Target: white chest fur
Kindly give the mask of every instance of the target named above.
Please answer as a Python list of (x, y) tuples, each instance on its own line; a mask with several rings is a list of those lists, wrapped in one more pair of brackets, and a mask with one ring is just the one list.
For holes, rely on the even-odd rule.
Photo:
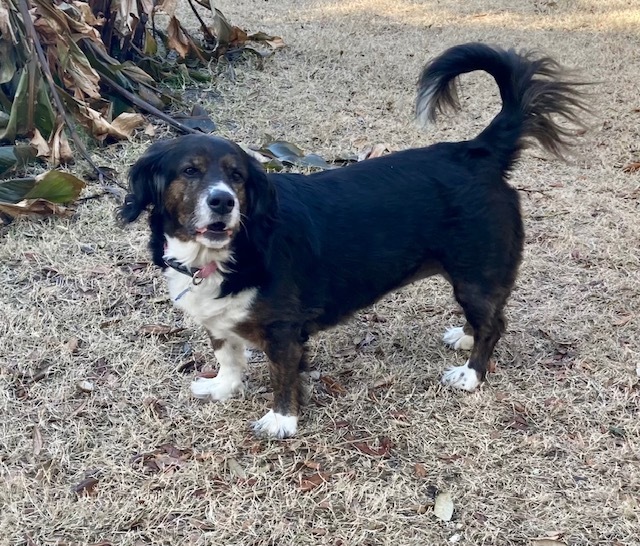
[(245, 290), (239, 293), (222, 298), (218, 298), (223, 279), (224, 263), (231, 260), (230, 252), (209, 249), (195, 242), (184, 242), (167, 236), (167, 245), (165, 256), (174, 258), (187, 267), (201, 267), (215, 260), (220, 265), (216, 271), (195, 285), (190, 277), (171, 268), (165, 270), (169, 293), (173, 303), (206, 328), (213, 337), (225, 339), (233, 327), (247, 317), (257, 291), (255, 288)]

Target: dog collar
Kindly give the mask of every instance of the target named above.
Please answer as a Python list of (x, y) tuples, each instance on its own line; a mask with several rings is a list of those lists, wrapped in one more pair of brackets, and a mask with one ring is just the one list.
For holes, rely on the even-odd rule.
[(193, 284), (197, 285), (216, 271), (218, 267), (217, 263), (213, 261), (200, 268), (194, 268), (186, 267), (174, 258), (164, 258), (164, 263), (169, 267), (183, 274), (192, 278)]

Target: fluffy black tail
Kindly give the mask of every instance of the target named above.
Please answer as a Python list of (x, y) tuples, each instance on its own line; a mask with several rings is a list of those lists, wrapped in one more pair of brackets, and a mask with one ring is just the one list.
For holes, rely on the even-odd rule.
[(503, 169), (509, 169), (530, 139), (537, 140), (544, 149), (561, 158), (575, 131), (559, 123), (559, 117), (579, 127), (584, 127), (579, 118), (579, 113), (588, 111), (580, 88), (584, 83), (571, 80), (567, 71), (549, 57), (535, 58), (535, 54), (528, 52), (520, 53), (478, 43), (470, 43), (452, 47), (430, 62), (424, 69), (419, 79), (416, 106), (416, 114), (423, 123), (434, 121), (438, 112), (459, 109), (455, 79), (462, 74), (479, 70), (487, 72), (496, 80), (503, 103), (502, 109), (489, 125), (475, 140), (499, 156)]

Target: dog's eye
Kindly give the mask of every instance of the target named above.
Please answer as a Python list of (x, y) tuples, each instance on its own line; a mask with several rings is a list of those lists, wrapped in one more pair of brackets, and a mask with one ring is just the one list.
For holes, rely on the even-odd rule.
[(243, 179), (242, 174), (238, 171), (232, 171), (230, 174), (231, 181), (237, 183), (242, 181)]
[(199, 174), (199, 170), (195, 167), (193, 167), (191, 166), (184, 169), (183, 173), (187, 176), (194, 176), (198, 174)]

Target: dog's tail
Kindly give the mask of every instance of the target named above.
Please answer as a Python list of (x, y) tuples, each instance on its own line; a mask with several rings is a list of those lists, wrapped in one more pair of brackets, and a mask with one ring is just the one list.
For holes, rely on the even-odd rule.
[(576, 132), (560, 122), (561, 118), (580, 128), (585, 127), (579, 118), (580, 113), (588, 112), (581, 87), (586, 84), (571, 80), (569, 73), (550, 57), (536, 58), (531, 52), (519, 53), (513, 50), (505, 50), (479, 43), (469, 43), (452, 47), (430, 62), (424, 69), (419, 79), (416, 106), (416, 115), (423, 124), (434, 121), (438, 112), (459, 109), (456, 81), (461, 74), (479, 70), (487, 72), (496, 80), (503, 103), (502, 109), (486, 129), (479, 134), (474, 140), (499, 156), (503, 169), (508, 170), (531, 139), (538, 141), (542, 147), (559, 158)]

